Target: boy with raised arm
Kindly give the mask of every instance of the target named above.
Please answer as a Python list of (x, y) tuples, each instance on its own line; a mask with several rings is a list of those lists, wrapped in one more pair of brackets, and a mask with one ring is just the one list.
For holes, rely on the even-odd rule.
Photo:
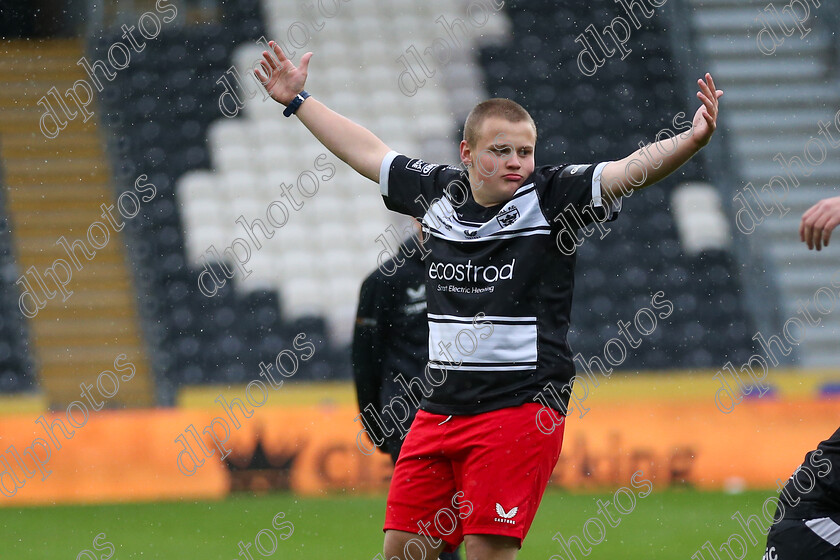
[[(384, 553), (386, 559), (433, 558), (464, 541), (468, 560), (514, 559), (534, 517), (561, 448), (564, 425), (548, 434), (537, 428), (536, 415), (543, 407), (534, 400), (548, 383), (559, 392), (575, 374), (567, 339), (576, 255), (558, 247), (563, 229), (615, 218), (623, 196), (660, 180), (681, 166), (709, 141), (715, 129), (720, 95), (710, 75), (698, 81), (700, 105), (690, 131), (639, 150), (620, 161), (586, 165), (535, 166), (536, 127), (528, 112), (508, 99), (492, 99), (476, 106), (467, 119), (459, 155), (467, 170), (424, 162), (396, 153), (365, 128), (336, 113), (303, 91), (312, 53), (305, 53), (297, 68), (272, 41), (273, 56), (264, 51), (261, 70), (255, 70), (271, 97), (287, 107), (283, 114), (296, 116), (325, 147), (362, 175), (379, 184), (387, 208), (419, 218), (427, 236), (426, 283), (429, 328), (430, 372), (435, 372), (436, 389), (425, 394), (394, 470), (386, 509)], [(565, 412), (565, 403), (558, 403), (556, 417)]]

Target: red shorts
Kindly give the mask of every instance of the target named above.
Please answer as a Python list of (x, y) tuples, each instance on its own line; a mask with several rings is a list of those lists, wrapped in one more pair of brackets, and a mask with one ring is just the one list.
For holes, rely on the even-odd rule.
[(427, 535), (446, 542), (446, 551), (454, 550), (467, 534), (485, 534), (516, 537), (520, 545), (530, 527), (560, 453), (565, 423), (561, 423), (550, 435), (538, 430), (535, 418), (542, 405), (534, 402), (481, 414), (449, 417), (419, 410), (399, 454), (389, 491), (384, 530), (397, 530)]

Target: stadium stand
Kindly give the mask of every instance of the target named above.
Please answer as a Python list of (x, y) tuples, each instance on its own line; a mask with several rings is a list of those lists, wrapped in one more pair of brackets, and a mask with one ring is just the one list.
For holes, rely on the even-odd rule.
[[(788, 37), (779, 30), (780, 21), (792, 29), (796, 27), (788, 12), (779, 11), (778, 19), (759, 18), (768, 2), (761, 0), (722, 0), (709, 3), (694, 0), (678, 6), (690, 24), (689, 35), (698, 48), (693, 57), (706, 57), (712, 71), (726, 86), (724, 125), (731, 130), (733, 161), (741, 177), (749, 178), (768, 206), (773, 206), (773, 199), (763, 189), (774, 176), (789, 182), (790, 192), (783, 195), (783, 205), (790, 210), (781, 218), (778, 210), (766, 217), (751, 235), (753, 251), (764, 255), (770, 266), (768, 270), (779, 289), (779, 317), (795, 317), (798, 301), (808, 301), (836, 270), (836, 262), (820, 253), (802, 250), (798, 234), (799, 221), (803, 213), (818, 200), (836, 193), (836, 179), (840, 171), (840, 152), (829, 147), (819, 130), (819, 122), (833, 123), (840, 99), (837, 86), (840, 81), (840, 49), (835, 30), (840, 19), (840, 8), (831, 3), (818, 3), (819, 9), (807, 3), (810, 16), (801, 26), (810, 30), (805, 37), (797, 31)], [(837, 339), (840, 328), (840, 314), (826, 314), (823, 328), (807, 330), (798, 349), (802, 366), (809, 367), (838, 366)], [(745, 180), (733, 184), (722, 195), (731, 199), (749, 183)], [(759, 33), (767, 25), (779, 42), (768, 41), (769, 32)], [(799, 168), (794, 158), (805, 163)], [(802, 9), (797, 17), (806, 17)], [(743, 206), (735, 203), (735, 211)]]
[[(595, 234), (579, 248), (575, 298), (569, 342), (574, 352), (587, 357), (602, 355), (605, 342), (618, 334), (617, 321), (632, 322), (637, 310), (650, 305), (651, 295), (661, 290), (675, 305), (675, 311), (627, 357), (621, 367), (646, 369), (719, 367), (724, 361), (744, 359), (750, 355), (752, 326), (741, 296), (737, 268), (730, 253), (714, 250), (691, 256), (681, 247), (669, 206), (671, 191), (681, 182), (704, 179), (703, 160), (697, 157), (671, 177), (630, 197), (624, 204), (623, 216), (608, 225), (611, 231), (600, 241)], [(490, 96), (516, 99), (532, 112), (538, 127), (538, 164), (556, 162), (587, 162), (624, 157), (661, 129), (674, 129), (672, 119), (680, 110), (688, 113), (681, 120), (690, 120), (696, 105), (681, 98), (678, 80), (672, 72), (670, 46), (658, 13), (633, 32), (633, 57), (608, 59), (591, 78), (583, 75), (576, 64), (581, 47), (573, 40), (591, 24), (599, 29), (617, 15), (618, 4), (604, 0), (583, 4), (513, 1), (507, 5), (513, 25), (513, 41), (508, 45), (483, 48), (481, 57)], [(559, 45), (549, 48), (546, 37), (559, 41)]]
[(38, 105), (51, 89), (59, 93), (85, 77), (84, 69), (75, 63), (83, 56), (82, 42), (76, 39), (54, 39), (35, 41), (20, 39), (7, 42), (0, 67), (6, 86), (0, 90), (2, 152), (0, 156), (6, 189), (5, 204), (19, 275), (28, 274), (20, 284), (12, 288), (15, 314), (22, 314), (17, 298), (40, 291), (34, 272), (46, 275), (47, 269), (63, 262), (73, 274), (66, 288), (74, 293), (65, 300), (53, 289), (38, 296), (46, 306), (35, 310), (34, 299), (25, 300), (31, 344), (28, 353), (37, 369), (39, 385), (51, 406), (61, 407), (78, 398), (80, 381), (95, 380), (99, 372), (112, 368), (116, 354), (125, 353), (138, 369), (134, 379), (123, 387), (108, 405), (152, 405), (155, 400), (153, 384), (145, 361), (146, 351), (138, 325), (136, 299), (121, 233), (111, 230), (94, 230), (101, 247), (80, 257), (79, 267), (66, 264), (72, 259), (57, 241), (64, 235), (70, 245), (79, 240), (91, 250), (86, 234), (94, 222), (102, 222), (100, 204), (113, 204), (117, 193), (131, 187), (135, 177), (114, 186), (99, 132), (99, 116), (82, 123), (81, 117), (53, 138), (47, 138), (38, 127), (44, 127), (43, 109)]
[[(241, 383), (258, 376), (260, 360), (271, 360), (281, 349), (289, 347), (299, 328), (306, 327), (309, 338), (322, 341), (314, 358), (302, 366), (294, 379), (325, 379), (350, 376), (348, 350), (333, 347), (321, 320), (314, 318), (291, 321), (282, 316), (279, 292), (258, 286), (249, 291), (233, 290), (238, 278), (219, 288), (216, 297), (207, 297), (198, 290), (199, 268), (187, 266), (183, 230), (191, 225), (196, 209), (216, 227), (227, 220), (204, 207), (187, 204), (183, 207), (176, 193), (175, 183), (189, 171), (209, 168), (215, 163), (208, 148), (208, 127), (221, 116), (217, 100), (222, 90), (216, 82), (230, 66), (234, 46), (264, 35), (257, 1), (224, 4), (220, 22), (188, 25), (174, 30), (165, 30), (140, 53), (134, 53), (131, 66), (119, 74), (102, 94), (101, 100), (111, 131), (111, 153), (118, 176), (126, 179), (146, 172), (159, 193), (130, 225), (129, 232), (145, 314), (145, 321), (158, 378), (159, 399), (163, 403), (172, 402), (178, 386), (185, 383)], [(230, 200), (243, 198), (254, 184), (237, 180), (214, 192), (225, 208), (231, 208)], [(98, 38), (93, 53), (102, 53), (119, 34)], [(235, 236), (221, 240), (211, 237), (221, 248), (230, 244)]]

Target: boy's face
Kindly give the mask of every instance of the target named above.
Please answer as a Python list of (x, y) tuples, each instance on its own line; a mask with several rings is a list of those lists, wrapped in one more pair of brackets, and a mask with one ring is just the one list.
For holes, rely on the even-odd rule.
[(483, 206), (491, 206), (509, 201), (517, 189), (523, 185), (525, 180), (535, 169), (534, 156), (536, 137), (534, 129), (528, 121), (512, 122), (502, 118), (489, 117), (481, 123), (480, 132), (476, 146), (471, 146), (465, 141), (461, 141), (461, 158), (463, 163), (468, 166), (472, 192), (475, 200)]

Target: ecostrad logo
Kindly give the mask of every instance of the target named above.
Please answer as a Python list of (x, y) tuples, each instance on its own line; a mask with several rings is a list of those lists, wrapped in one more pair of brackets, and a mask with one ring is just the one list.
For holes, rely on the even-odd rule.
[(482, 281), (488, 283), (492, 283), (501, 280), (513, 279), (516, 258), (509, 263), (501, 266), (481, 266), (473, 265), (470, 259), (466, 264), (460, 263), (460, 264), (432, 262), (430, 265), (429, 274), (431, 279), (476, 282)]

